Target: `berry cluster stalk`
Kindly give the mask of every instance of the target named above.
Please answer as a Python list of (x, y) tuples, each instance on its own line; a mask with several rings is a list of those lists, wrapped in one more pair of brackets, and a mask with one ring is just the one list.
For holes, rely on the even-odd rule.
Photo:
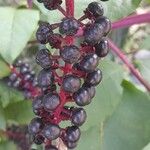
[(150, 92), (150, 86), (147, 82), (147, 81), (144, 80), (140, 74), (128, 60), (128, 58), (123, 54), (122, 50), (120, 50), (109, 38), (109, 43), (110, 47), (115, 54), (124, 62), (131, 72), (141, 83), (142, 84), (143, 84), (146, 89)]

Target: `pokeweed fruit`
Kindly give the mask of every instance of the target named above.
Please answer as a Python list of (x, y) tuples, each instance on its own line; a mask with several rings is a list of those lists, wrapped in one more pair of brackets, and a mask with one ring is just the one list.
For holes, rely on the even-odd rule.
[(11, 68), (11, 73), (8, 79), (8, 86), (13, 87), (17, 89), (22, 92), (23, 92), (24, 95), (26, 99), (32, 99), (37, 96), (40, 92), (40, 90), (37, 84), (37, 79), (35, 75), (35, 73), (30, 67), (28, 63), (24, 63), (23, 61), (19, 60), (17, 62), (13, 64), (10, 68)]
[[(85, 24), (79, 20), (74, 17), (74, 0), (66, 0), (66, 12), (61, 6), (62, 0), (37, 0), (41, 3), (49, 10), (53, 10), (58, 9), (65, 16), (60, 22), (55, 24), (43, 23), (40, 22), (39, 27), (36, 34), (37, 39), (40, 44), (45, 44), (49, 43), (50, 47), (56, 49), (56, 53), (51, 54), (48, 49), (42, 49), (38, 51), (36, 57), (36, 61), (42, 68), (38, 75), (37, 80), (39, 87), (40, 85), (41, 91), (38, 96), (33, 99), (33, 111), (38, 117), (32, 120), (29, 126), (29, 131), (33, 136), (33, 140), (36, 144), (40, 144), (45, 143), (45, 150), (58, 150), (57, 145), (54, 145), (53, 140), (60, 138), (69, 149), (72, 149), (76, 147), (81, 135), (80, 127), (86, 122), (87, 114), (83, 107), (91, 103), (95, 95), (96, 91), (96, 86), (101, 82), (102, 78), (102, 71), (98, 67), (101, 58), (106, 56), (108, 53), (108, 41), (106, 40), (106, 36), (110, 30), (111, 26), (110, 20), (104, 16), (104, 10), (101, 4), (97, 2), (91, 2), (84, 11), (84, 15), (89, 20), (87, 24)], [(68, 120), (72, 123), (70, 126), (64, 128), (60, 127), (60, 122)], [(67, 106), (68, 101), (73, 103), (78, 106), (71, 107)], [(82, 39), (78, 34), (82, 28), (82, 32), (83, 30)], [(11, 80), (15, 80), (17, 76), (13, 74), (11, 77)], [(55, 33), (54, 29), (58, 28), (59, 33)], [(22, 72), (26, 72), (25, 68)]]

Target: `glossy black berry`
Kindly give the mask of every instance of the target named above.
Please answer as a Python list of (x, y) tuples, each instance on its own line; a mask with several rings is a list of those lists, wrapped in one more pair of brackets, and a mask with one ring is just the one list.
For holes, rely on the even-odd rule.
[(39, 118), (36, 118), (32, 119), (28, 127), (29, 133), (33, 135), (37, 134), (43, 127), (43, 123), (41, 119)]
[(48, 139), (48, 140), (52, 140), (57, 139), (60, 135), (60, 130), (59, 126), (52, 124), (48, 124), (50, 125), (45, 126), (42, 132), (44, 137)]
[(100, 57), (104, 57), (108, 54), (109, 50), (109, 45), (107, 40), (105, 39), (102, 40), (97, 44), (93, 47), (95, 47), (95, 53)]
[(49, 145), (45, 147), (45, 150), (58, 150), (55, 146)]
[(98, 23), (93, 24), (89, 25), (85, 28), (84, 33), (84, 39), (86, 43), (90, 45), (94, 45), (99, 42), (102, 38), (104, 34), (104, 29), (102, 25)]
[(20, 72), (21, 74), (25, 74), (29, 72), (29, 67), (22, 65), (20, 68)]
[(17, 74), (13, 73), (9, 76), (9, 80), (12, 82), (16, 80), (17, 78)]
[(16, 78), (18, 79), (14, 82), (13, 82), (12, 86), (15, 88), (19, 88), (21, 84), (21, 79), (20, 78)]
[(81, 79), (78, 77), (74, 75), (66, 75), (63, 80), (62, 85), (63, 90), (70, 93), (74, 93), (74, 92), (78, 91), (81, 85)]
[(39, 72), (41, 73), (39, 73), (37, 78), (38, 84), (40, 87), (47, 87), (53, 84), (54, 78), (53, 74), (51, 70), (44, 70), (44, 69)]
[(62, 58), (65, 62), (70, 64), (75, 63), (79, 60), (80, 56), (80, 51), (78, 47), (74, 45), (69, 45), (71, 46), (65, 46), (60, 50), (60, 54)]
[(52, 63), (51, 54), (48, 49), (41, 49), (43, 50), (39, 50), (36, 55), (36, 60), (37, 64), (39, 64), (42, 68), (47, 69), (51, 67)]
[(33, 112), (37, 115), (39, 115), (39, 114), (43, 107), (43, 103), (42, 102), (43, 96), (39, 96), (35, 98), (32, 103)]
[(87, 116), (85, 110), (82, 108), (74, 108), (72, 111), (72, 115), (71, 120), (74, 125), (79, 126), (83, 125), (83, 124), (86, 120)]
[(50, 93), (48, 93), (48, 94), (44, 96), (43, 101), (43, 105), (45, 110), (50, 111), (51, 111), (57, 108), (60, 103), (60, 98), (58, 94)]
[(46, 9), (47, 8), (49, 10), (54, 10), (58, 8), (59, 6), (60, 4), (61, 6), (62, 0), (43, 0), (43, 3)]
[(98, 69), (96, 71), (89, 73), (88, 74), (86, 78), (85, 79), (85, 83), (91, 86), (95, 86), (99, 84), (101, 82), (102, 78), (102, 71)]
[(65, 20), (64, 18), (60, 24), (59, 28), (59, 32), (62, 34), (69, 35), (71, 36), (76, 34), (78, 30), (79, 26), (78, 22), (74, 19), (72, 18), (65, 18)]
[(62, 40), (62, 36), (60, 34), (56, 33), (55, 34), (51, 34), (49, 37), (48, 41), (51, 47), (54, 48), (59, 49), (61, 46)]
[(87, 90), (89, 94), (91, 99), (93, 99), (96, 93), (96, 90), (94, 86), (92, 86), (86, 85), (85, 89)]
[(36, 33), (36, 37), (39, 43), (40, 42), (41, 44), (45, 44), (48, 43), (48, 39), (51, 34), (53, 34), (52, 28), (51, 27), (49, 23), (43, 22), (41, 23), (40, 23), (39, 27)]
[(72, 127), (68, 127), (66, 130), (66, 134), (65, 138), (66, 136), (66, 141), (71, 142), (77, 142), (79, 139), (81, 134), (80, 129), (76, 126), (70, 126)]
[(79, 64), (81, 70), (82, 70), (88, 73), (89, 72), (91, 72), (95, 70), (99, 63), (99, 58), (96, 54), (92, 53), (91, 54), (87, 54), (81, 61)]
[(77, 142), (72, 142), (66, 141), (65, 143), (67, 147), (67, 148), (71, 149), (75, 149), (73, 148), (77, 147)]
[(85, 89), (87, 88), (83, 88), (82, 86), (82, 88), (78, 90), (78, 91), (73, 94), (73, 98), (77, 105), (79, 106), (83, 106), (87, 105), (91, 103), (91, 98), (87, 90)]
[(98, 17), (103, 15), (104, 14), (104, 10), (102, 5), (98, 2), (91, 2), (88, 6), (87, 10), (92, 14), (93, 14), (94, 17)]
[(104, 31), (104, 35), (106, 35), (110, 32), (111, 28), (111, 22), (107, 17), (103, 16), (102, 17), (98, 17), (95, 22), (96, 23), (100, 24), (101, 25), (102, 25)]
[(38, 135), (33, 136), (33, 142), (38, 145), (40, 145), (44, 142), (45, 138), (41, 135), (36, 134)]

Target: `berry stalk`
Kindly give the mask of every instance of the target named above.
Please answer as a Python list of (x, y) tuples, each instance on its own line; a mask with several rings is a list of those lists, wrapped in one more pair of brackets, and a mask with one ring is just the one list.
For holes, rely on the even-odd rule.
[(113, 23), (112, 24), (112, 29), (115, 29), (127, 27), (137, 24), (144, 23), (149, 23), (150, 21), (150, 13), (145, 13), (147, 14), (143, 14), (130, 16), (120, 20)]
[(109, 45), (113, 52), (124, 62), (129, 69), (131, 73), (135, 76), (146, 89), (150, 92), (150, 85), (147, 81), (146, 82), (140, 74), (138, 70), (134, 68), (135, 67), (131, 64), (126, 56), (126, 55), (123, 54), (122, 50), (120, 50), (109, 38), (108, 43), (109, 41)]
[(68, 17), (74, 17), (74, 0), (65, 0), (66, 4), (66, 12)]

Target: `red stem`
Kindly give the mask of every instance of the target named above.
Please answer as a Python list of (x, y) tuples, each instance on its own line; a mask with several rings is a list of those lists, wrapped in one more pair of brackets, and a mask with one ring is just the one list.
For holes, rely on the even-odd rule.
[(145, 13), (147, 14), (133, 15), (120, 20), (113, 23), (112, 24), (112, 29), (115, 29), (127, 27), (135, 24), (145, 23), (150, 22), (150, 13)]
[(115, 54), (124, 62), (129, 69), (132, 74), (137, 78), (146, 89), (150, 92), (150, 86), (148, 82), (144, 80), (142, 76), (140, 74), (138, 70), (131, 64), (126, 56), (126, 55), (123, 54), (122, 50), (120, 50), (110, 39), (108, 40), (110, 47)]
[(66, 12), (68, 17), (74, 17), (74, 0), (68, 0), (64, 1), (66, 2)]

